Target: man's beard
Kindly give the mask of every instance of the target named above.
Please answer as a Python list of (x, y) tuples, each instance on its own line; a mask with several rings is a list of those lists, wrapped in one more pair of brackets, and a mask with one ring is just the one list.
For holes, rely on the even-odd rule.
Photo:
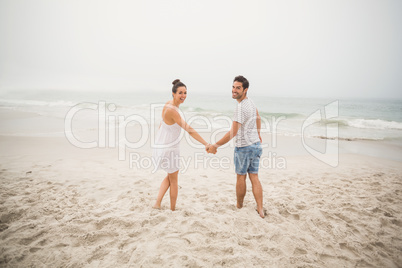
[(243, 97), (244, 91), (241, 95), (240, 93), (235, 96), (232, 96), (233, 99), (239, 99)]

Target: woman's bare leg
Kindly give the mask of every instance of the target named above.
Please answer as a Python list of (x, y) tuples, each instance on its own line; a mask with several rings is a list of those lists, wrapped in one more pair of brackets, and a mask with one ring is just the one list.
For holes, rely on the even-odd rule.
[(165, 177), (161, 184), (158, 194), (157, 199), (153, 207), (154, 208), (158, 208), (158, 210), (161, 206), (161, 204), (162, 200), (170, 185), (169, 178), (168, 179), (169, 173), (168, 176)]
[(176, 171), (175, 173), (168, 174), (168, 177), (170, 185), (170, 200), (171, 210), (173, 211), (175, 210), (178, 193), (178, 172), (180, 171)]

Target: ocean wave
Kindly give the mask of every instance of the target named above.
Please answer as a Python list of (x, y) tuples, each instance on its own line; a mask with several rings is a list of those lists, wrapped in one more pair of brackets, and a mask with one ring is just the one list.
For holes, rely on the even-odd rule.
[(185, 111), (190, 112), (197, 112), (201, 113), (204, 112), (208, 112), (208, 110), (202, 108), (196, 107), (185, 107), (181, 108)]
[(65, 101), (61, 100), (55, 101), (49, 101), (31, 100), (27, 100), (7, 99), (0, 99), (0, 104), (10, 105), (27, 106), (47, 106), (51, 107), (60, 106), (71, 107), (77, 104), (77, 103), (70, 101)]
[(361, 119), (353, 119), (347, 121), (348, 126), (355, 127), (355, 128), (376, 129), (391, 129), (402, 130), (402, 123), (400, 122), (392, 121), (388, 121), (377, 119), (373, 120)]
[(281, 117), (285, 117), (285, 119), (290, 119), (290, 118), (294, 119), (299, 118), (305, 118), (306, 116), (301, 114), (295, 113), (274, 113), (262, 112), (260, 111), (259, 113), (261, 117), (265, 118), (269, 118), (273, 117), (277, 118)]
[(400, 122), (393, 121), (389, 121), (378, 119), (361, 119), (355, 118), (357, 119), (337, 119), (321, 120), (320, 123), (323, 124), (332, 124), (336, 123), (341, 127), (351, 127), (361, 129), (370, 129), (385, 130), (389, 129), (398, 130), (402, 130), (402, 123)]
[(385, 138), (381, 138), (367, 137), (336, 137), (318, 136), (311, 136), (312, 138), (316, 138), (330, 140), (335, 140), (352, 141), (381, 141), (385, 140)]
[[(185, 107), (181, 108), (184, 112), (203, 115), (213, 115), (215, 116), (220, 115), (224, 115), (233, 116), (233, 114), (234, 110), (213, 110), (205, 109), (198, 107)], [(277, 113), (265, 112), (259, 111), (260, 116), (264, 118), (269, 118), (276, 117), (274, 118), (284, 117), (288, 119), (292, 119), (297, 118), (301, 119), (306, 117), (307, 116), (301, 114), (295, 113)]]

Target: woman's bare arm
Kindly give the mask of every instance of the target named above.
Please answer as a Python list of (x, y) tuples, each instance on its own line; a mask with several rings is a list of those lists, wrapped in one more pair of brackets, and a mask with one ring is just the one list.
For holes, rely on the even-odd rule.
[(166, 116), (171, 116), (171, 117), (175, 123), (176, 123), (186, 131), (196, 140), (205, 146), (209, 145), (208, 144), (199, 134), (197, 131), (196, 131), (188, 124), (186, 122), (179, 114), (178, 112), (172, 109), (168, 109), (170, 110), (166, 111)]

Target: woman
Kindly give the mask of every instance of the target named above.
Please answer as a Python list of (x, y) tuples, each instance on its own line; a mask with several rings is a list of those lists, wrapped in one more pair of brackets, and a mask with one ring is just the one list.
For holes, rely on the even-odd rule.
[(184, 120), (179, 113), (179, 106), (185, 101), (187, 94), (187, 87), (177, 78), (173, 83), (172, 93), (173, 99), (167, 102), (164, 107), (162, 113), (162, 120), (155, 142), (155, 147), (153, 153), (154, 163), (156, 163), (157, 167), (166, 171), (167, 175), (162, 182), (159, 191), (156, 202), (153, 207), (156, 208), (160, 208), (162, 200), (166, 192), (170, 187), (170, 202), (171, 210), (174, 211), (175, 209), (178, 192), (178, 174), (180, 166), (179, 160), (180, 154), (179, 146), (182, 129), (186, 131), (195, 139), (208, 148), (209, 144), (190, 126)]

